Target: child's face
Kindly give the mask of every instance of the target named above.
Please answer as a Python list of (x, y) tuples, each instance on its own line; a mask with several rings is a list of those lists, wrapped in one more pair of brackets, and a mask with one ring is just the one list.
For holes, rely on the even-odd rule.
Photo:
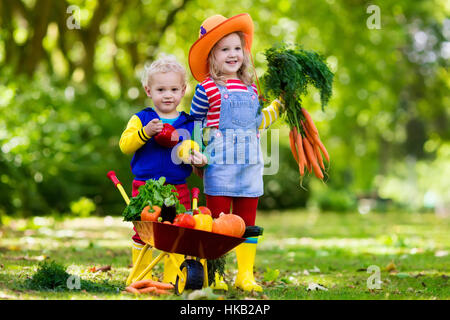
[(156, 108), (162, 113), (167, 114), (173, 112), (179, 104), (185, 93), (185, 85), (183, 84), (181, 75), (175, 72), (169, 72), (165, 73), (156, 73), (151, 76), (151, 81), (150, 86), (144, 87), (148, 95), (152, 100)]
[(231, 77), (237, 77), (237, 72), (242, 65), (243, 61), (243, 50), (240, 38), (238, 34), (233, 33), (226, 36), (219, 41), (216, 45), (212, 52), (215, 58), (217, 66), (218, 66), (220, 71), (226, 76)]

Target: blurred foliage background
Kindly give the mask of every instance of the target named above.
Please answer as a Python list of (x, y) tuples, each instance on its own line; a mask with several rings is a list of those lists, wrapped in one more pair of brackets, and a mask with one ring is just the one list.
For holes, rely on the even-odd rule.
[[(52, 214), (91, 215), (120, 214), (124, 207), (122, 199), (105, 174), (114, 169), (130, 195), (132, 178), (129, 165), (131, 157), (121, 154), (118, 145), (120, 135), (132, 114), (151, 104), (140, 85), (140, 73), (144, 65), (164, 53), (173, 54), (188, 68), (187, 57), (190, 46), (197, 39), (199, 25), (208, 16), (219, 13), (228, 17), (244, 12), (251, 14), (255, 24), (254, 56), (257, 75), (262, 76), (265, 70), (264, 50), (281, 41), (301, 44), (306, 49), (321, 53), (335, 74), (334, 95), (325, 110), (321, 111), (318, 93), (313, 91), (303, 102), (314, 118), (332, 159), (326, 185), (312, 177), (303, 181), (307, 192), (299, 186), (298, 172), (289, 150), (286, 126), (280, 121), (271, 128), (280, 129), (280, 164), (277, 174), (265, 176), (265, 194), (260, 201), (260, 209), (305, 207), (323, 210), (368, 212), (374, 210), (386, 212), (390, 210), (433, 211), (443, 215), (450, 211), (450, 145), (449, 114), (450, 2), (443, 0), (401, 0), (397, 1), (327, 0), (306, 1), (270, 0), (253, 1), (167, 0), (0, 0), (0, 216), (13, 215), (26, 216)], [(373, 13), (366, 11), (372, 3), (380, 8), (380, 29), (370, 29), (367, 23)], [(188, 112), (196, 82), (190, 75), (188, 90), (182, 104), (182, 109)], [(189, 178), (190, 187), (203, 185), (198, 177)]]

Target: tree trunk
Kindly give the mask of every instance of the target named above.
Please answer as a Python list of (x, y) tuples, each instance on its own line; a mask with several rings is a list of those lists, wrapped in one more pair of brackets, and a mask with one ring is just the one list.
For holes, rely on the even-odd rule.
[(6, 32), (5, 33), (6, 36), (5, 41), (5, 57), (3, 63), (3, 65), (7, 66), (13, 64), (14, 64), (13, 59), (16, 55), (17, 47), (14, 41), (13, 36), (12, 18), (13, 14), (10, 2), (7, 0), (2, 0), (0, 3), (1, 20), (2, 28), (5, 28)]
[(81, 33), (85, 50), (85, 56), (82, 65), (85, 72), (85, 78), (88, 82), (93, 80), (94, 69), (95, 49), (99, 34), (100, 34), (100, 26), (102, 22), (107, 15), (110, 8), (111, 2), (107, 0), (103, 1), (99, 1), (95, 11), (88, 29), (85, 30), (81, 29)]
[(57, 1), (55, 5), (56, 5), (56, 9), (55, 13), (52, 17), (52, 21), (56, 22), (58, 26), (58, 45), (64, 57), (68, 64), (68, 70), (67, 79), (70, 79), (72, 75), (75, 68), (74, 63), (70, 60), (69, 55), (69, 49), (71, 49), (67, 47), (67, 38), (68, 34), (67, 31), (68, 29), (66, 24), (68, 16), (66, 11), (69, 4), (65, 1)]
[(35, 14), (32, 26), (34, 33), (30, 43), (26, 47), (25, 56), (25, 60), (19, 70), (30, 76), (33, 74), (42, 57), (43, 51), (42, 41), (46, 34), (49, 21), (49, 17), (51, 5), (51, 0), (38, 0), (35, 6)]

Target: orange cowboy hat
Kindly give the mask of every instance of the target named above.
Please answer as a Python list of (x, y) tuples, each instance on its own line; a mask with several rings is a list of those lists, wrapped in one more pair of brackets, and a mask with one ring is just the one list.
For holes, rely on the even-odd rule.
[(253, 22), (249, 14), (243, 13), (227, 19), (221, 15), (215, 15), (208, 18), (204, 21), (200, 27), (199, 38), (191, 47), (189, 53), (189, 63), (190, 69), (195, 79), (200, 82), (206, 79), (209, 74), (208, 57), (209, 53), (213, 47), (220, 39), (228, 34), (239, 31), (245, 33), (246, 49), (250, 52), (253, 39), (253, 33), (254, 29)]

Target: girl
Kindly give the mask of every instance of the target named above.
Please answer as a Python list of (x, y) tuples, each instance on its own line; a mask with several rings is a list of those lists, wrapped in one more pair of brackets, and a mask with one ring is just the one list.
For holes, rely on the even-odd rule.
[[(263, 193), (263, 160), (260, 148), (259, 130), (268, 128), (279, 116), (280, 101), (276, 100), (268, 107), (261, 110), (258, 99), (258, 94), (250, 69), (250, 52), (253, 36), (253, 23), (249, 14), (241, 14), (228, 19), (220, 15), (213, 16), (205, 20), (200, 27), (199, 39), (192, 45), (189, 55), (190, 69), (195, 79), (201, 83), (196, 86), (196, 91), (191, 106), (190, 114), (197, 120), (202, 120), (204, 129), (203, 141), (207, 144), (206, 153), (209, 157), (208, 165), (204, 171), (204, 192), (206, 196), (207, 207), (211, 210), (213, 217), (217, 217), (222, 212), (229, 213), (232, 205), (232, 212), (244, 218), (246, 226), (254, 226), (255, 222), (258, 199)], [(257, 238), (248, 238), (246, 242), (236, 247), (236, 253), (238, 265), (238, 273), (234, 285), (246, 291), (263, 291), (254, 279), (253, 268), (256, 251)], [(219, 287), (226, 288), (223, 283), (215, 284)]]

